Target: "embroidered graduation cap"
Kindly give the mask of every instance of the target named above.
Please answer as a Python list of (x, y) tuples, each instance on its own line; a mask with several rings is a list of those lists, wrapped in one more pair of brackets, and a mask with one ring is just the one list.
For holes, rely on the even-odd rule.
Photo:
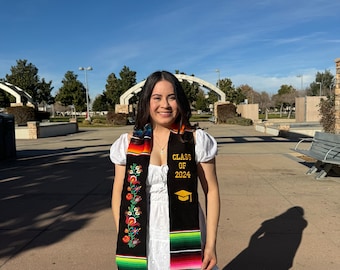
[(186, 201), (190, 200), (191, 203), (192, 201), (192, 192), (190, 192), (185, 190), (181, 190), (179, 191), (174, 194), (178, 196), (178, 200), (182, 201)]

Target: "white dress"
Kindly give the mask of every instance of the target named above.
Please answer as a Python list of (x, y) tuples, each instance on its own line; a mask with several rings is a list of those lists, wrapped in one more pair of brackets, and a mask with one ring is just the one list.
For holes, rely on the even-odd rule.
[[(167, 185), (167, 178), (168, 166), (166, 165), (159, 166), (157, 165), (149, 164), (149, 166), (146, 191), (148, 195), (148, 207), (149, 219), (148, 217), (149, 227), (148, 236), (147, 244), (148, 269), (170, 269), (170, 255), (169, 232), (169, 211)], [(196, 162), (206, 162), (214, 158), (217, 153), (217, 144), (214, 138), (203, 130), (199, 129), (196, 132), (196, 143), (195, 148)], [(124, 133), (113, 143), (110, 149), (110, 159), (115, 164), (126, 165), (126, 151), (128, 147), (128, 134)], [(200, 214), (200, 220), (202, 235), (203, 239), (205, 228), (202, 227), (204, 223), (203, 213)]]

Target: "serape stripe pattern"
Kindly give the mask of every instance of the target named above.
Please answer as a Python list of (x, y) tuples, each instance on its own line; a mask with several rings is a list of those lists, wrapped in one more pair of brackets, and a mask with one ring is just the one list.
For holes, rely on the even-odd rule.
[(199, 230), (194, 230), (192, 231), (180, 231), (170, 232), (170, 248), (171, 256), (170, 267), (172, 270), (183, 269), (201, 269), (202, 260), (201, 249), (201, 234)]
[(116, 262), (119, 269), (130, 270), (146, 270), (147, 268), (147, 261), (146, 257), (132, 257), (128, 256), (116, 255)]

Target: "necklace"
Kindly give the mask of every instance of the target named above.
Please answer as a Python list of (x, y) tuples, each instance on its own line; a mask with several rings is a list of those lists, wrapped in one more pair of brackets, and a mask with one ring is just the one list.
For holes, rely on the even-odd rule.
[(156, 140), (154, 140), (157, 145), (160, 149), (160, 153), (161, 155), (164, 154), (164, 151), (167, 145), (167, 143), (163, 145), (165, 146), (161, 146)]

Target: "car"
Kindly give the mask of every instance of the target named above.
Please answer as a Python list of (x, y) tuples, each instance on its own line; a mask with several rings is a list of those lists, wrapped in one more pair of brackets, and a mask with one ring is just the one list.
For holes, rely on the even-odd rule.
[(134, 125), (135, 124), (135, 120), (134, 117), (127, 117), (127, 124), (130, 125)]

